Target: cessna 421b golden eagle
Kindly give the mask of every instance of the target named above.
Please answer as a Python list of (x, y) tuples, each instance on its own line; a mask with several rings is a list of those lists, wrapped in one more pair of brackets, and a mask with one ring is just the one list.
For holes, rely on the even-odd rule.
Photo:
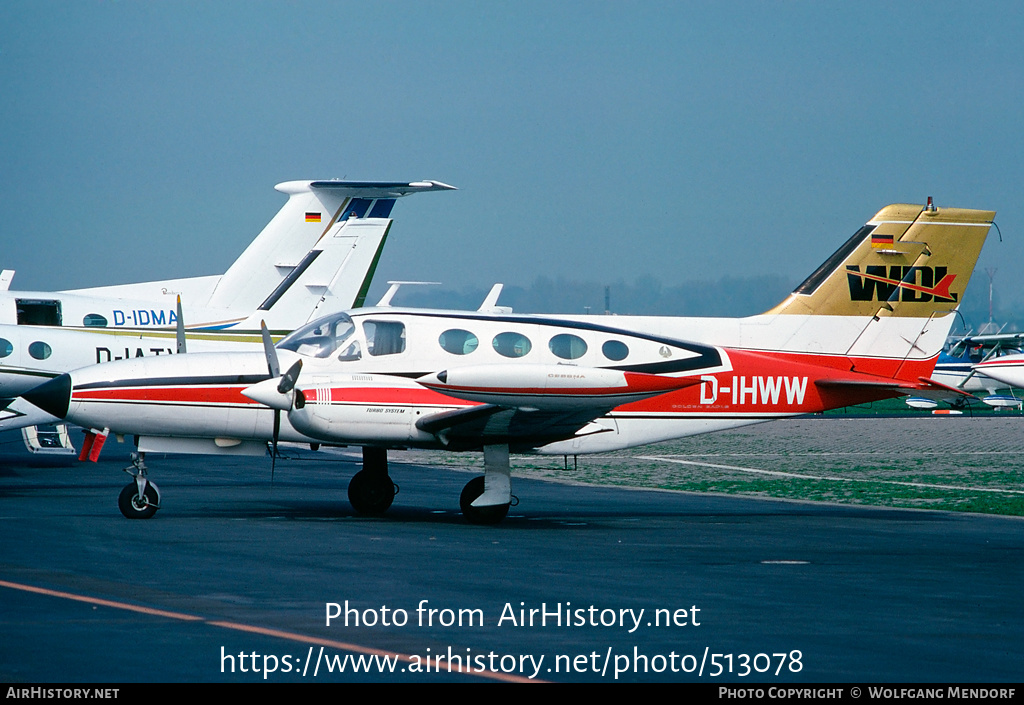
[[(777, 306), (763, 314), (739, 319), (514, 315), (500, 309), (460, 312), (375, 307), (339, 313), (305, 325), (274, 347), (264, 334), (265, 353), (187, 354), (109, 363), (66, 373), (24, 396), (31, 404), (89, 429), (94, 449), (108, 433), (137, 436), (138, 452), (264, 453), (279, 440), (364, 446), (364, 466), (350, 481), (349, 498), (358, 512), (377, 515), (390, 507), (396, 491), (387, 470), (386, 449), (412, 447), (484, 452), (485, 474), (468, 482), (459, 502), (468, 521), (493, 524), (505, 517), (511, 500), (509, 453), (569, 455), (608, 451), (892, 397), (963, 394), (929, 378), (994, 217), (991, 211), (937, 208), (893, 204), (882, 209)], [(126, 517), (149, 517), (159, 508), (160, 497), (139, 459), (135, 479), (121, 493), (120, 506)]]

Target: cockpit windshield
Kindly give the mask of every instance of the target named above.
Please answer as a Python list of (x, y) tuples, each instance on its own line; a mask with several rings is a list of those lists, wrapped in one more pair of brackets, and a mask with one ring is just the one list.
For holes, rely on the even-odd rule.
[(355, 327), (350, 317), (344, 313), (339, 313), (331, 316), (319, 319), (296, 330), (277, 344), (277, 349), (284, 349), (293, 351), (301, 355), (318, 358), (326, 358), (343, 345), (353, 334)]

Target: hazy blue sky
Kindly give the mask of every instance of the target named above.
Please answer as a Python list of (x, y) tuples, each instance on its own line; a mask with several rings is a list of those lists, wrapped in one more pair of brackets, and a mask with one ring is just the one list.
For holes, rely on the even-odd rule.
[(1024, 260), (1024, 41), (1024, 11), (1019, 3), (907, 2), (268, 2), (130, 2), (7, 0), (0, 2), (0, 193), (2, 204), (0, 267), (16, 269), (15, 288), (63, 288), (222, 272), (284, 202), (272, 185), (292, 178), (438, 179), (461, 190), (401, 200), (378, 278), (432, 278), (448, 285), (528, 284), (538, 275), (604, 282), (652, 275), (666, 284), (766, 272), (802, 279), (882, 206), (892, 202), (922, 202), (931, 194), (939, 205), (996, 209), (1005, 242), (991, 236), (980, 267), (998, 267), (997, 285), (1008, 298), (1017, 297)]

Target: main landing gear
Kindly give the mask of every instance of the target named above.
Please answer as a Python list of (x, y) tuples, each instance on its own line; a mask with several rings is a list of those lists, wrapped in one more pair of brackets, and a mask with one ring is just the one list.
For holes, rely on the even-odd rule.
[(132, 465), (123, 470), (133, 477), (133, 481), (124, 487), (120, 493), (118, 500), (118, 505), (121, 512), (127, 519), (147, 519), (152, 517), (159, 508), (160, 496), (158, 487), (146, 478), (147, 471), (144, 461), (144, 453), (132, 453)]
[(509, 450), (507, 445), (484, 446), (485, 475), (471, 480), (466, 484), (460, 496), (460, 507), (464, 516), (470, 523), (484, 525), (496, 525), (505, 518), (511, 505)]
[(385, 448), (363, 447), (363, 468), (350, 481), (348, 488), (349, 501), (358, 514), (366, 516), (382, 516), (391, 505), (399, 489), (388, 474), (387, 453)]
[[(509, 449), (507, 445), (484, 446), (485, 476), (475, 477), (466, 484), (460, 496), (460, 509), (468, 522), (481, 525), (496, 525), (506, 517), (513, 500), (510, 489)], [(388, 510), (399, 490), (388, 473), (387, 450), (381, 448), (363, 447), (363, 467), (351, 480), (348, 487), (349, 501), (357, 513), (364, 516), (381, 516)]]

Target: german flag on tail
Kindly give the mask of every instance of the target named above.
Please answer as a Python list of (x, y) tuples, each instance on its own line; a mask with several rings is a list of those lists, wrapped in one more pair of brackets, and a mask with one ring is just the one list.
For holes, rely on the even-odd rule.
[(891, 234), (872, 234), (871, 239), (871, 246), (874, 248), (881, 248), (892, 247), (894, 243), (894, 236)]

